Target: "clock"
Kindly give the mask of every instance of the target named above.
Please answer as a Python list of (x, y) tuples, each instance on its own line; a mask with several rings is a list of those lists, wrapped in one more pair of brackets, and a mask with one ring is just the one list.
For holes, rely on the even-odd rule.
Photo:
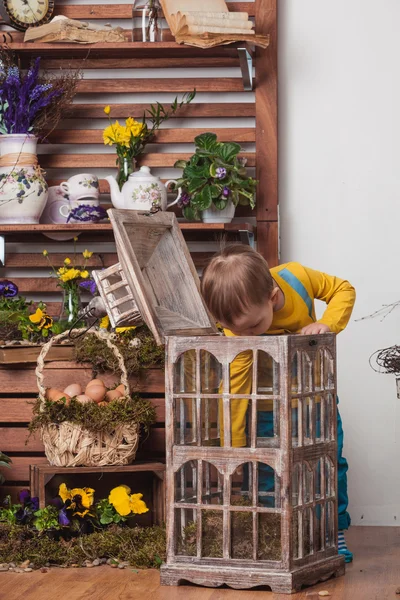
[(3, 19), (5, 23), (20, 31), (24, 31), (30, 27), (42, 25), (48, 22), (52, 17), (54, 9), (54, 0), (0, 0), (0, 15)]

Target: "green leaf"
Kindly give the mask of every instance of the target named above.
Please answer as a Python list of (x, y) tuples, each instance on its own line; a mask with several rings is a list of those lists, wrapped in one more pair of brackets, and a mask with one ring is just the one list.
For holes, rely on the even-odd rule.
[(183, 160), (179, 160), (175, 162), (174, 167), (174, 168), (181, 169), (185, 169), (188, 163), (186, 163), (188, 162)]
[(215, 184), (209, 185), (211, 196), (213, 200), (219, 197), (222, 191), (223, 187), (223, 186)]
[(241, 150), (241, 146), (238, 144), (230, 142), (222, 143), (218, 144), (217, 153), (219, 157), (223, 160), (228, 163), (232, 163), (233, 160)]
[(104, 525), (107, 525), (113, 522), (113, 517), (108, 516), (107, 514), (103, 514), (100, 519), (100, 523)]
[(189, 179), (188, 190), (190, 194), (191, 194), (195, 192), (201, 188), (204, 184), (204, 180), (201, 178), (194, 178), (190, 180)]
[(228, 203), (228, 199), (224, 198), (218, 198), (213, 201), (214, 205), (218, 210), (222, 210), (225, 209)]
[(198, 221), (200, 220), (200, 216), (198, 211), (197, 208), (189, 205), (189, 206), (183, 208), (183, 213), (185, 218), (189, 221)]
[(208, 151), (209, 152), (217, 147), (217, 135), (211, 132), (207, 132), (198, 136), (194, 139), (197, 148)]
[(198, 210), (202, 211), (206, 210), (211, 207), (213, 199), (211, 191), (212, 186), (206, 185), (199, 194), (196, 195), (192, 202), (194, 202)]
[(233, 203), (235, 206), (236, 207), (238, 205), (239, 201), (239, 193), (237, 189), (233, 189), (232, 191), (231, 189), (231, 194)]

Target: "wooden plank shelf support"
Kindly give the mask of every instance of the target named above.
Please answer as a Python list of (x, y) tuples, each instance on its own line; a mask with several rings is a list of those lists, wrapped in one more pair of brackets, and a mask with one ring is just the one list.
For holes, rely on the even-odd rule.
[(121, 466), (93, 467), (61, 467), (39, 464), (30, 466), (30, 482), (31, 496), (39, 498), (39, 507), (44, 509), (46, 502), (45, 492), (47, 484), (57, 475), (85, 475), (99, 473), (100, 475), (104, 473), (120, 473), (122, 474), (144, 472), (150, 472), (154, 474), (153, 488), (152, 493), (152, 505), (150, 509), (152, 513), (152, 519), (154, 524), (161, 525), (165, 522), (165, 464), (158, 462), (137, 462), (130, 465)]

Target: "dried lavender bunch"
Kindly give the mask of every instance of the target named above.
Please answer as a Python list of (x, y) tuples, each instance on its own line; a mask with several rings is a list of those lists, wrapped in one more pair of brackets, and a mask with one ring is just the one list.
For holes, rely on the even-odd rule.
[(56, 76), (45, 72), (40, 72), (40, 57), (36, 58), (27, 71), (21, 69), (10, 52), (4, 49), (0, 52), (0, 134), (33, 134), (41, 138), (56, 127), (62, 117), (66, 106), (70, 104), (76, 92), (77, 83), (81, 77), (81, 73), (77, 71), (59, 71)]

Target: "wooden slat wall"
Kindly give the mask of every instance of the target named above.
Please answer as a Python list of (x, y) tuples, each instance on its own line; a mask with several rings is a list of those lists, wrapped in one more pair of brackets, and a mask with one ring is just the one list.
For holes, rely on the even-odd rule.
[[(53, 146), (44, 143), (39, 149), (41, 166), (46, 169), (49, 185), (56, 185), (75, 173), (92, 172), (99, 176), (103, 204), (110, 205), (109, 188), (104, 176), (115, 170), (115, 153), (102, 145), (102, 128), (108, 123), (103, 111), (105, 103), (111, 106), (113, 118), (122, 120), (129, 116), (140, 118), (150, 103), (159, 100), (166, 104), (176, 95), (197, 88), (198, 95), (194, 103), (181, 111), (178, 120), (173, 120), (159, 132), (140, 163), (150, 166), (164, 181), (179, 174), (172, 169), (175, 160), (191, 155), (193, 138), (204, 131), (214, 130), (222, 141), (235, 141), (241, 144), (249, 167), (259, 181), (256, 212), (244, 207), (238, 207), (237, 216), (240, 221), (257, 222), (257, 247), (273, 266), (278, 261), (277, 122), (276, 0), (255, 0), (255, 2), (229, 2), (230, 10), (246, 11), (255, 18), (257, 31), (271, 34), (271, 48), (256, 53), (255, 93), (244, 93), (236, 50), (224, 48), (202, 53), (186, 48), (182, 54), (181, 64), (171, 53), (159, 57), (149, 52), (121, 57), (99, 55), (92, 52), (84, 59), (64, 53), (62, 58), (46, 53), (42, 63), (45, 68), (55, 70), (66, 65), (84, 70), (85, 77), (80, 83), (77, 97), (59, 128), (50, 134), (49, 141)], [(26, 446), (27, 428), (36, 392), (34, 365), (22, 366), (11, 368), (0, 367), (1, 392), (0, 449), (13, 457), (13, 469), (4, 471), (8, 481), (2, 493), (15, 493), (28, 484), (29, 464), (45, 462), (42, 444), (37, 438), (31, 438)], [(0, 275), (17, 280), (22, 294), (47, 300), (50, 314), (57, 315), (61, 296), (49, 274), (47, 262), (41, 253), (44, 248), (49, 248), (54, 266), (59, 267), (71, 246), (35, 234), (23, 235), (9, 237), (5, 268)], [(140, 380), (133, 382), (137, 390), (153, 400), (157, 411), (157, 421), (148, 439), (142, 442), (138, 457), (144, 459), (159, 459), (164, 453), (164, 385), (162, 372), (151, 370), (144, 373)], [(101, 4), (77, 4), (72, 0), (64, 0), (63, 4), (57, 2), (56, 13), (72, 18), (112, 22), (116, 18), (130, 31), (132, 2)], [(79, 252), (87, 247), (96, 251), (88, 266), (97, 267), (113, 265), (117, 259), (110, 234), (93, 235), (81, 234), (77, 246)], [(90, 370), (68, 363), (49, 363), (46, 373), (46, 381), (59, 387), (73, 379), (85, 383), (90, 377)], [(214, 251), (220, 238), (212, 236), (213, 244), (195, 244), (193, 256), (196, 266), (201, 269)], [(22, 42), (22, 35), (12, 32), (14, 42)], [(192, 234), (190, 239), (205, 240), (204, 234)], [(170, 75), (159, 71), (174, 68)], [(159, 69), (153, 73), (138, 70)]]

